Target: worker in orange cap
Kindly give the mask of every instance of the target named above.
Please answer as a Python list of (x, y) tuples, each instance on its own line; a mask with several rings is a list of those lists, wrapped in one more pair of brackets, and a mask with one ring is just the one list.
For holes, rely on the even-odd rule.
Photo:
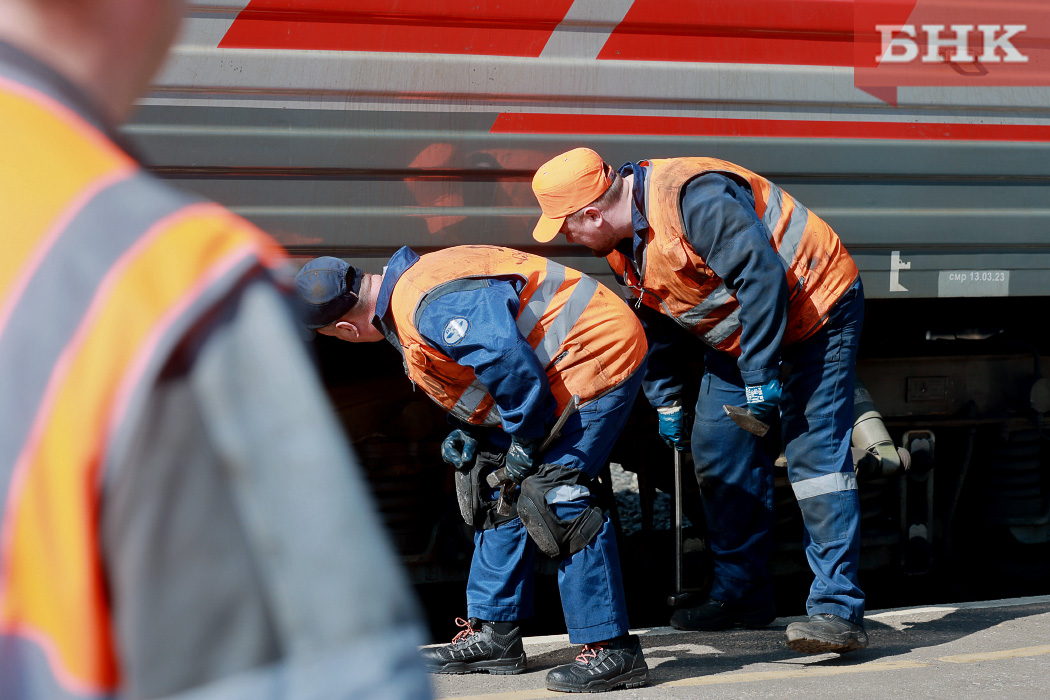
[[(788, 626), (787, 645), (801, 653), (844, 652), (865, 647), (864, 596), (858, 584), (859, 502), (850, 450), (853, 416), (853, 374), (863, 315), (863, 293), (857, 267), (830, 226), (772, 182), (740, 166), (713, 158), (677, 158), (630, 162), (613, 170), (592, 149), (578, 148), (547, 161), (535, 174), (532, 187), (543, 212), (533, 238), (545, 243), (560, 235), (607, 259), (622, 286), (635, 298), (652, 349), (643, 393), (657, 409), (660, 435), (676, 449), (692, 448), (714, 559), (714, 583), (704, 605), (675, 611), (670, 624), (681, 629), (709, 630), (769, 624), (775, 616), (768, 563), (773, 541), (773, 460), (777, 442), (737, 427), (743, 423), (756, 433), (778, 422), (790, 480), (806, 525), (805, 550), (815, 577), (807, 604), (810, 619)], [(690, 432), (681, 399), (683, 383), (672, 354), (698, 351), (697, 339), (706, 344), (705, 370)], [(746, 407), (739, 424), (729, 416)]]

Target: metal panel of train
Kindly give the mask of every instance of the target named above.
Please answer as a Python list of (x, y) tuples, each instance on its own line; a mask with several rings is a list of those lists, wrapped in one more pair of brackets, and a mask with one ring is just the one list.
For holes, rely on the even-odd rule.
[[(229, 206), (271, 233), (297, 257), (334, 253), (374, 271), (402, 244), (423, 252), (463, 243), (499, 243), (550, 256), (608, 280), (606, 264), (558, 242), (538, 246), (529, 235), (539, 212), (529, 185), (536, 167), (564, 149), (587, 144), (614, 165), (643, 158), (701, 154), (723, 158), (768, 176), (833, 225), (860, 266), (870, 304), (858, 374), (866, 386), (857, 399), (880, 413), (895, 443), (913, 454), (910, 470), (869, 474), (864, 490), (864, 566), (919, 572), (976, 560), (987, 569), (1036, 578), (1050, 575), (1050, 478), (1044, 417), (1050, 406), (1045, 318), (1050, 289), (1050, 80), (993, 81), (983, 65), (1014, 51), (1036, 69), (1050, 50), (1050, 11), (1039, 2), (973, 3), (976, 26), (1018, 27), (988, 34), (994, 45), (970, 64), (942, 60), (952, 79), (869, 81), (871, 70), (862, 69), (858, 17), (874, 0), (753, 0), (743, 3), (703, 0), (217, 0), (193, 3), (179, 46), (126, 132), (159, 174)], [(318, 344), (325, 374), (407, 561), (419, 581), (461, 577), (467, 551), (446, 543), (454, 525), (433, 495), (447, 487), (435, 444), (443, 434), (440, 416), (404, 382), (395, 358)], [(625, 468), (650, 474), (646, 484), (663, 485), (669, 458), (654, 458), (652, 418), (641, 405), (620, 456)], [(800, 566), (798, 514), (785, 483), (779, 485), (783, 538), (778, 567)], [(899, 3), (917, 14), (927, 0)], [(935, 49), (961, 50), (942, 36)], [(953, 20), (969, 2), (957, 1)]]

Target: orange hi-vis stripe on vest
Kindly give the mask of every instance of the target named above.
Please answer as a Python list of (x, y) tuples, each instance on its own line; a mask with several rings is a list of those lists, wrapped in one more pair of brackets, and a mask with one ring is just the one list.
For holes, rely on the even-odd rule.
[(756, 212), (770, 232), (769, 242), (782, 261), (790, 294), (783, 345), (807, 339), (825, 323), (829, 310), (859, 276), (856, 265), (830, 226), (769, 180), (732, 163), (712, 158), (675, 158), (646, 162), (646, 216), (651, 226), (640, 280), (624, 256), (617, 251), (607, 257), (612, 268), (645, 304), (671, 317), (714, 348), (739, 355), (741, 326), (738, 303), (733, 293), (694, 250), (687, 239), (680, 206), (683, 186), (704, 173), (715, 172), (746, 179), (753, 193)]
[(120, 692), (121, 670), (112, 635), (111, 610), (99, 532), (107, 465), (116, 461), (136, 429), (136, 407), (180, 339), (249, 275), (282, 262), (283, 254), (267, 237), (223, 208), (176, 193), (145, 172), (91, 123), (39, 88), (0, 74), (0, 112), (6, 119), (0, 137), (0, 210), (4, 210), (4, 255), (0, 257), (0, 658), (0, 694), (5, 698), (109, 698)]
[(466, 279), (519, 277), (523, 285), (519, 294), (520, 304), (516, 324), (544, 367), (560, 414), (574, 394), (584, 402), (594, 399), (626, 379), (643, 363), (647, 347), (642, 328), (633, 312), (617, 295), (585, 274), (538, 256), (497, 246), (459, 246), (424, 255), (399, 278), (391, 297), (391, 309), (410, 378), (431, 397), (460, 420), (477, 425), (500, 425), (500, 414), (486, 388), (479, 382), (471, 368), (459, 364), (429, 344), (417, 329), (417, 312), (423, 299), (440, 293), (442, 286)]

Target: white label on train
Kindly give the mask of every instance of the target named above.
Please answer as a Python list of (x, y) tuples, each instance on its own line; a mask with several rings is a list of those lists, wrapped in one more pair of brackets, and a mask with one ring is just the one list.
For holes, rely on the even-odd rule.
[(939, 272), (938, 281), (938, 297), (984, 297), (1009, 296), (1010, 270), (951, 270)]

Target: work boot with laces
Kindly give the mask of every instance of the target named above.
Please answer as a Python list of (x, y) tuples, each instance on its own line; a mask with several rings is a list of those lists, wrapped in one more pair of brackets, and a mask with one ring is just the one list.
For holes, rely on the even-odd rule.
[(833, 652), (844, 653), (865, 648), (868, 644), (868, 637), (863, 627), (836, 615), (823, 613), (812, 615), (808, 621), (790, 623), (786, 629), (787, 643), (788, 647), (800, 653), (809, 654)]
[(546, 685), (548, 690), (564, 692), (601, 692), (620, 687), (634, 688), (646, 685), (649, 677), (647, 664), (644, 659), (638, 637), (634, 635), (626, 635), (609, 641), (585, 645), (573, 663), (554, 668), (547, 674)]
[[(501, 675), (523, 673), (527, 664), (519, 626), (513, 625), (507, 633), (497, 632), (493, 623), (475, 618), (464, 619), (456, 618), (456, 625), (463, 628), (448, 645), (437, 647), (428, 647), (421, 650), (427, 672), (446, 674), (464, 674), (476, 672), (485, 672)], [(508, 625), (512, 623), (494, 623), (500, 626)]]

